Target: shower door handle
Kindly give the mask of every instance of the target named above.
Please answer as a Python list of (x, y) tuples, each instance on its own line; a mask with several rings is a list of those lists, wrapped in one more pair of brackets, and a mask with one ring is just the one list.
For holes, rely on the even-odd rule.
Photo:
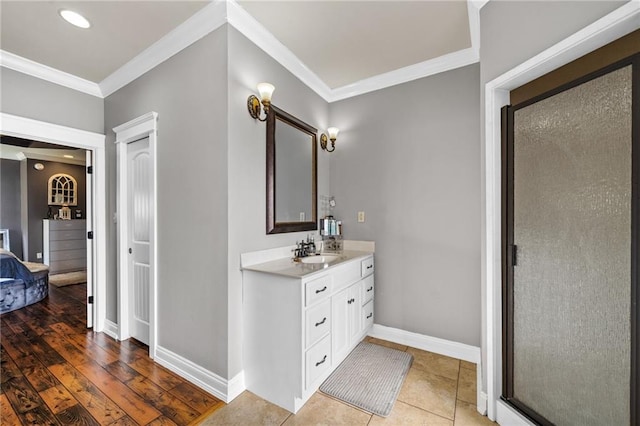
[(517, 266), (518, 250), (518, 246), (516, 245), (512, 245), (512, 266)]

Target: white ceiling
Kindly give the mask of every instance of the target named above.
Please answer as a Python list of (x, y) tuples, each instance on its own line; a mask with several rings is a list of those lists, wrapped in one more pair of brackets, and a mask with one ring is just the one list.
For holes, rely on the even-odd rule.
[(331, 88), (335, 88), (464, 49), (471, 47), (467, 3), (463, 0), (442, 1), (239, 1), (240, 6), (246, 10), (313, 71)]
[[(101, 81), (202, 8), (208, 2), (175, 1), (9, 1), (2, 0), (0, 4), (0, 44), (2, 49), (34, 61), (97, 83)], [(63, 7), (79, 12), (91, 22), (92, 27), (86, 30), (75, 27), (67, 23), (57, 14)]]
[[(71, 164), (82, 165), (86, 165), (85, 150), (71, 149), (50, 149), (41, 147), (35, 148), (23, 147), (10, 145), (0, 142), (0, 158), (19, 161), (25, 158)], [(71, 155), (73, 158), (64, 157), (64, 155)]]
[[(437, 66), (430, 73), (443, 71), (442, 58), (453, 58), (454, 67), (477, 61), (473, 56), (455, 54), (477, 50), (474, 39), (473, 19), (466, 0), (422, 1), (241, 1), (239, 5), (234, 1), (112, 1), (96, 0), (74, 1), (20, 1), (0, 0), (0, 64), (43, 78), (99, 96), (106, 96), (203, 35), (228, 21), (278, 60), (311, 87), (328, 100), (353, 95), (352, 91), (332, 96), (334, 91), (368, 81), (367, 91), (423, 76), (425, 65), (433, 61)], [(64, 22), (57, 13), (61, 8), (68, 8), (82, 13), (93, 25), (87, 30), (78, 29)], [(405, 75), (398, 80), (371, 83), (377, 76), (391, 74), (397, 70), (405, 70)], [(57, 76), (46, 66), (70, 74)]]

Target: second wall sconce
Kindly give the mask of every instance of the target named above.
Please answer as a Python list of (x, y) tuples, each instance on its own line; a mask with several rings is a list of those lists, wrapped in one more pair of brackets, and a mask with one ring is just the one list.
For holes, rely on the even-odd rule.
[[(247, 106), (251, 117), (260, 121), (266, 121), (271, 102), (272, 95), (275, 88), (272, 84), (268, 83), (259, 83), (257, 86), (260, 96), (260, 100), (254, 95), (250, 95), (247, 101)], [(262, 110), (261, 103), (264, 108), (265, 117), (260, 119), (261, 110)]]
[[(320, 138), (320, 144), (322, 149), (328, 152), (333, 152), (335, 149), (335, 143), (339, 130), (339, 129), (335, 127), (331, 127), (327, 129), (328, 134), (330, 135), (328, 136), (323, 132)], [(329, 139), (331, 142), (331, 150), (327, 147)]]

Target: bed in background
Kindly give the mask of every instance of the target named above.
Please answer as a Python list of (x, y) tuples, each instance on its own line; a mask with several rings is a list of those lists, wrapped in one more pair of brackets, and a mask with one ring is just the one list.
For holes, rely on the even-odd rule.
[(47, 265), (39, 263), (27, 262), (23, 262), (12, 253), (4, 249), (0, 249), (0, 313), (9, 312), (40, 301), (44, 299), (48, 294), (48, 281), (49, 269)]

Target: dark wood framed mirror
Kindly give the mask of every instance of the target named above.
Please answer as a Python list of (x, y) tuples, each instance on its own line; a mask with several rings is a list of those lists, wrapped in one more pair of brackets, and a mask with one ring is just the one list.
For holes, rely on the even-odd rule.
[(271, 234), (317, 230), (317, 129), (275, 106), (271, 105), (267, 118), (266, 135), (267, 149), (266, 178), (266, 233)]

